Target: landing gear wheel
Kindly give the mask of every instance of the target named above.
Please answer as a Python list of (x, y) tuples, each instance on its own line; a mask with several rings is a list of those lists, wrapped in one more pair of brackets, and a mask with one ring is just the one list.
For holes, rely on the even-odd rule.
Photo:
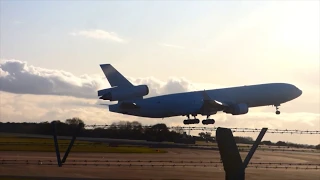
[(194, 124), (199, 124), (200, 122), (200, 121), (198, 118), (197, 120), (195, 116), (194, 115), (194, 119), (190, 119), (189, 117), (191, 116), (187, 115), (188, 119), (183, 121), (183, 122), (185, 125)]
[(214, 124), (215, 122), (215, 120), (213, 119), (204, 119), (206, 120), (202, 120), (202, 124), (205, 125)]
[(280, 113), (279, 109), (278, 111), (277, 109), (276, 114), (279, 115)]
[(185, 120), (182, 122), (186, 125), (193, 124), (199, 124), (200, 120), (198, 119), (191, 119), (187, 120)]

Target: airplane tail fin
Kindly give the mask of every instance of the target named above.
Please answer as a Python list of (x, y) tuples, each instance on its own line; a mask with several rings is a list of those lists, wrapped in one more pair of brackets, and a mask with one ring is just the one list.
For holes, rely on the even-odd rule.
[(114, 101), (122, 102), (129, 101), (137, 99), (143, 99), (143, 96), (147, 95), (149, 92), (148, 86), (146, 85), (138, 85), (136, 86), (131, 83), (120, 73), (110, 64), (100, 64), (100, 66), (108, 81), (111, 86), (111, 88), (103, 89), (97, 91), (99, 98), (100, 99)]
[(114, 86), (121, 87), (131, 87), (134, 85), (131, 83), (120, 73), (110, 64), (100, 64), (100, 66), (105, 75), (109, 82), (111, 86), (112, 87), (116, 87)]

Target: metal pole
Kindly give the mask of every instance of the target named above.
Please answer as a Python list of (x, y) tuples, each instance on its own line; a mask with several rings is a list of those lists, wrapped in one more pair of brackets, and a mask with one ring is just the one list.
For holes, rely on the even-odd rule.
[(65, 163), (66, 160), (70, 151), (71, 151), (71, 149), (76, 139), (76, 137), (78, 133), (82, 127), (82, 124), (78, 124), (78, 126), (77, 126), (71, 141), (69, 145), (67, 150), (66, 151), (62, 160), (62, 163)]
[(61, 161), (59, 148), (57, 136), (56, 123), (56, 121), (52, 121), (53, 133), (54, 142), (55, 146), (56, 156), (59, 168), (60, 166), (61, 168), (62, 164)]
[(245, 159), (243, 163), (244, 164), (244, 168), (246, 168), (250, 161), (254, 153), (258, 147), (260, 143), (268, 128), (262, 128), (262, 129), (253, 145)]
[(228, 180), (244, 180), (244, 172), (243, 163), (237, 146), (231, 130), (227, 128), (224, 128), (218, 127), (216, 133), (216, 139), (218, 146), (221, 159), (224, 167), (225, 173), (225, 179)]

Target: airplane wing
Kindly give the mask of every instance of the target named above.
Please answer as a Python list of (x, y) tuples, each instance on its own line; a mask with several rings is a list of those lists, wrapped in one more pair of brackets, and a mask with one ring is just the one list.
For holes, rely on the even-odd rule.
[(230, 105), (228, 103), (219, 101), (211, 98), (210, 97), (206, 92), (207, 91), (202, 91), (203, 101), (203, 106), (201, 108), (201, 113), (209, 115), (214, 114), (218, 111), (221, 111), (229, 107)]

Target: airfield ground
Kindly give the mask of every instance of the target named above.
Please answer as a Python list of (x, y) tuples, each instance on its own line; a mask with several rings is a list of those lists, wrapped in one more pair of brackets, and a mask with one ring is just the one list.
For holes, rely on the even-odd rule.
[[(30, 152), (4, 151), (0, 152), (0, 159), (33, 160), (40, 161), (52, 160), (52, 165), (37, 164), (31, 165), (22, 164), (18, 165), (11, 165), (1, 164), (0, 169), (0, 179), (11, 179), (4, 176), (37, 177), (47, 177), (41, 179), (52, 179), (49, 177), (63, 177), (66, 179), (71, 179), (75, 178), (82, 179), (94, 178), (105, 179), (194, 179), (224, 179), (225, 176), (222, 164), (218, 164), (217, 167), (183, 167), (179, 166), (175, 167), (152, 167), (151, 164), (168, 164), (172, 165), (173, 163), (151, 163), (145, 162), (141, 163), (135, 162), (131, 162), (132, 165), (144, 164), (149, 166), (131, 166), (133, 167), (123, 166), (131, 163), (119, 162), (113, 162), (118, 160), (123, 161), (189, 161), (199, 162), (202, 161), (220, 161), (220, 156), (218, 151), (208, 150), (182, 149), (165, 149), (167, 153), (92, 153), (79, 153), (71, 152), (66, 162), (63, 167), (57, 167), (55, 153), (53, 152)], [(316, 180), (320, 178), (320, 170), (284, 169), (256, 169), (250, 166), (246, 171), (246, 180), (252, 180), (256, 179), (263, 180), (273, 180), (277, 179), (286, 180)], [(320, 163), (320, 158), (319, 153), (293, 152), (264, 152), (257, 150), (250, 162), (277, 162), (300, 163)], [(77, 163), (73, 160), (101, 160), (113, 161), (108, 164), (121, 164), (121, 166), (89, 165), (72, 165)], [(241, 154), (244, 159), (247, 153), (245, 152)], [(28, 178), (32, 180), (37, 178)], [(182, 163), (175, 163), (177, 165)]]
[[(2, 135), (0, 139), (0, 179), (49, 179), (103, 179), (190, 179), (194, 180), (199, 179), (224, 179), (225, 175), (222, 164), (220, 162), (220, 153), (216, 150), (208, 150), (176, 148), (168, 148), (130, 147), (110, 147), (107, 142), (112, 141), (109, 139), (101, 139), (99, 143), (93, 145), (86, 141), (77, 141), (78, 146), (73, 147), (65, 164), (61, 167), (57, 167), (57, 163), (52, 137), (44, 137), (38, 138)], [(284, 168), (278, 169), (262, 168), (266, 166), (273, 167), (280, 165), (268, 165), (254, 164), (260, 168), (250, 167), (246, 170), (246, 180), (258, 179), (265, 180), (269, 179), (294, 180), (316, 180), (320, 178), (320, 169), (314, 170)], [(251, 160), (252, 163), (270, 162), (293, 163), (305, 163), (320, 164), (320, 154), (318, 151), (312, 152), (281, 152), (263, 151), (258, 149)], [(60, 140), (60, 150), (66, 149), (69, 140)], [(241, 152), (243, 160), (248, 152)], [(144, 144), (145, 142), (136, 141), (135, 144)], [(65, 154), (61, 152), (61, 158)], [(298, 166), (302, 169), (306, 166)]]

